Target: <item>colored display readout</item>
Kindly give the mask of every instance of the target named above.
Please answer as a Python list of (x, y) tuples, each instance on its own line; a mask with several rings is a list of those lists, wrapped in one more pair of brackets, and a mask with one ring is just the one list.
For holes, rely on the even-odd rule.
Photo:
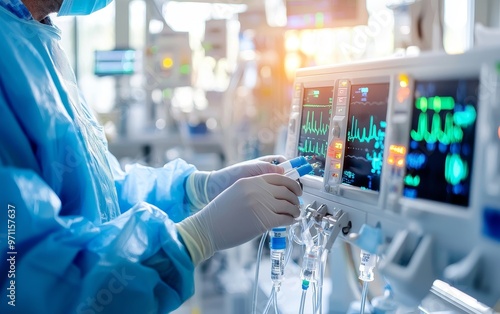
[(406, 175), (404, 181), (404, 196), (411, 198), (420, 198), (463, 206), (469, 206), (471, 174), (473, 160), (476, 122), (477, 116), (478, 88), (479, 84), (478, 80), (446, 80), (444, 81), (415, 81), (415, 88), (411, 130), (409, 136), (410, 143), (406, 160)]
[(387, 163), (390, 165), (398, 167), (396, 168), (401, 168), (404, 166), (405, 162), (406, 152), (406, 148), (405, 146), (397, 145), (390, 145), (389, 150), (389, 155), (387, 158)]
[(305, 88), (303, 93), (302, 112), (298, 149), (299, 156), (304, 156), (313, 167), (314, 171), (311, 175), (323, 177), (324, 175), (326, 156), (328, 149), (328, 135), (332, 110), (333, 85), (328, 87)]
[(389, 89), (389, 83), (378, 83), (376, 84), (352, 85), (351, 90), (347, 128), (346, 144), (342, 175), (342, 183), (368, 190), (379, 191), (380, 187), (380, 177), (382, 170), (385, 134)]

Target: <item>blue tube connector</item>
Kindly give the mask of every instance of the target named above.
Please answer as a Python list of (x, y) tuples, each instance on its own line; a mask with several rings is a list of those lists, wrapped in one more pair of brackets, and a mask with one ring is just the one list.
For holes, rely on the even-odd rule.
[(308, 163), (306, 164), (301, 166), (297, 168), (292, 169), (284, 174), (286, 176), (295, 180), (296, 180), (305, 175), (308, 174), (313, 171), (313, 167)]
[(294, 158), (281, 163), (278, 165), (281, 166), (283, 168), (285, 173), (295, 168), (297, 168), (303, 165), (308, 164), (307, 160), (303, 156), (299, 156), (299, 157)]

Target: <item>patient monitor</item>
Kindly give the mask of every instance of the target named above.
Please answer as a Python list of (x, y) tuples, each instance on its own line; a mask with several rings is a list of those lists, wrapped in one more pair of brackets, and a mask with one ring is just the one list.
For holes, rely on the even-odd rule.
[[(340, 210), (348, 214), (352, 225), (351, 232), (357, 232), (363, 224), (381, 227), (384, 236), (379, 270), (392, 287), (398, 300), (405, 304), (418, 304), (430, 289), (435, 279), (441, 279), (491, 307), (500, 300), (500, 55), (498, 49), (488, 48), (457, 55), (435, 54), (341, 65), (305, 68), (298, 70), (294, 82), (286, 150), (287, 157), (304, 156), (315, 169), (301, 179), (304, 186), (303, 202), (325, 204), (331, 214)], [(340, 235), (346, 241), (349, 235)]]

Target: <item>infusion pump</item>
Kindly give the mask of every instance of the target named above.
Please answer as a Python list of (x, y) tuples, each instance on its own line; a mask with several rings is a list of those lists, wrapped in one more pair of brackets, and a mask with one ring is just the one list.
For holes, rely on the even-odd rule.
[(379, 270), (391, 285), (398, 299), (405, 304), (417, 304), (425, 296), (435, 279), (441, 279), (491, 307), (500, 300), (500, 47), (472, 51), (458, 55), (435, 54), (341, 65), (305, 68), (298, 70), (294, 82), (286, 150), (286, 157), (304, 156), (315, 169), (301, 179), (304, 186), (304, 204), (317, 203), (324, 204), (332, 214), (340, 210), (347, 213), (352, 224), (351, 232), (357, 232), (363, 224), (381, 227), (384, 240), (381, 247)]

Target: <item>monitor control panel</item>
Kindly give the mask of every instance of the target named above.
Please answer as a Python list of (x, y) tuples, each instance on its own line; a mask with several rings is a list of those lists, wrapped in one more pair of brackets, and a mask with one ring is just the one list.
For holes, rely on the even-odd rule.
[(404, 58), (298, 69), (294, 83), (286, 149), (286, 157), (304, 156), (313, 167), (313, 171), (300, 179), (304, 186), (304, 203), (324, 203), (332, 214), (339, 209), (349, 214), (354, 233), (364, 224), (381, 227), (384, 235), (384, 250), (380, 270), (403, 295), (407, 303), (418, 300), (428, 291), (434, 279), (441, 279), (490, 306), (500, 301), (500, 273), (496, 270), (500, 261), (500, 56), (494, 48), (484, 48), (458, 55), (432, 54)]

